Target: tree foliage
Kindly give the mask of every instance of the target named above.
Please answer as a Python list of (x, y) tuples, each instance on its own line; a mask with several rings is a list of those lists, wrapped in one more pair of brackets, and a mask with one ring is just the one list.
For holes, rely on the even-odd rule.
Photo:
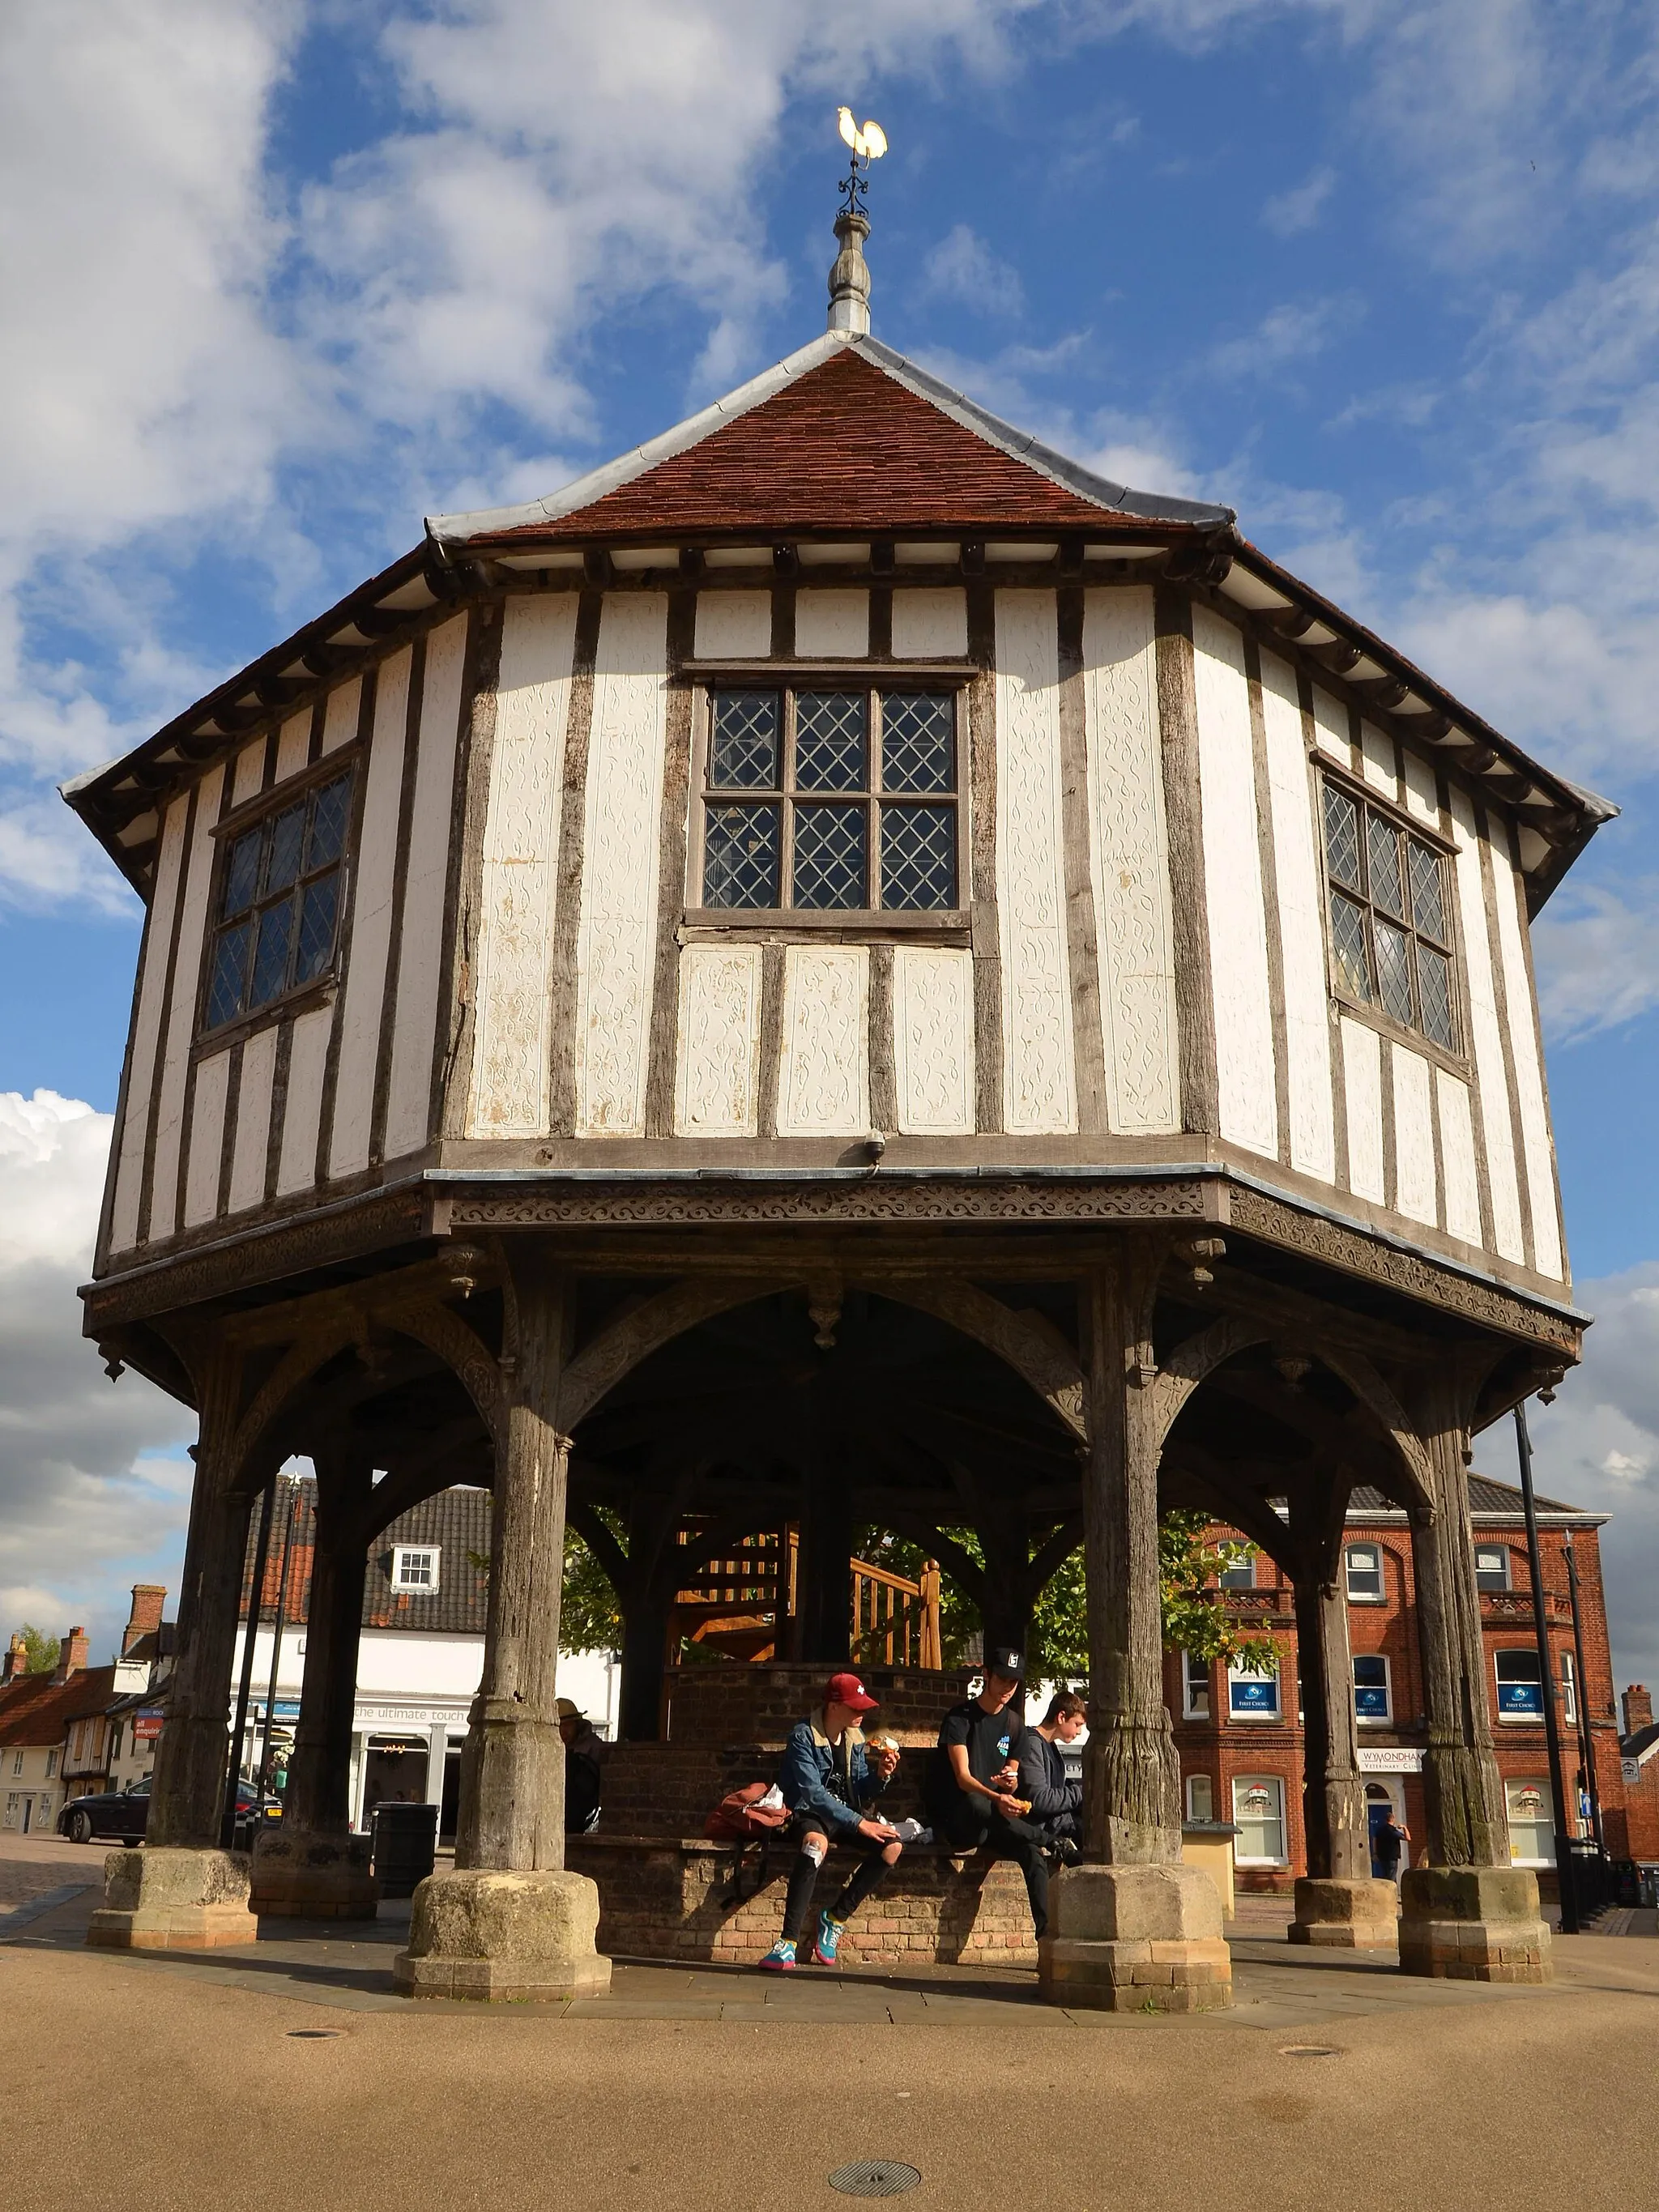
[[(621, 1610), (612, 1583), (593, 1552), (577, 1531), (566, 1528), (559, 1648), (565, 1654), (598, 1650), (619, 1650), (623, 1638)], [(619, 1538), (623, 1531), (620, 1518), (600, 1508), (602, 1516)]]
[(27, 1656), (27, 1671), (31, 1674), (50, 1674), (56, 1669), (60, 1656), (60, 1639), (46, 1634), (32, 1624), (24, 1622), (21, 1632)]

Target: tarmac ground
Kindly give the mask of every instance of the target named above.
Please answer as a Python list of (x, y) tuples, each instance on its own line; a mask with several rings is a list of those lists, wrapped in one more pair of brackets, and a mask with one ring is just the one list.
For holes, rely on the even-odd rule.
[(1031, 1973), (959, 1969), (791, 1977), (619, 1961), (610, 1996), (556, 2007), (410, 2003), (391, 1990), (391, 1960), (404, 1939), (406, 1904), (346, 1933), (328, 1924), (267, 1921), (257, 1944), (197, 1957), (87, 1951), (83, 1932), (101, 1886), (102, 1850), (0, 1836), (0, 2129), (10, 2167), (63, 2205), (178, 2208), (295, 2206), (446, 2212), (520, 2206), (681, 2210), (844, 2203), (827, 2177), (850, 2161), (891, 2160), (918, 2170), (907, 2206), (1136, 2208), (1222, 2199), (1313, 2209), (1378, 2197), (1415, 2211), (1525, 2196), (1639, 2209), (1655, 2200), (1649, 2104), (1659, 2041), (1659, 1942), (1653, 1912), (1607, 1916), (1601, 1932), (1558, 1942), (1554, 1984), (1521, 1990), (1402, 1978), (1390, 1953), (1316, 1954), (1290, 1948), (1275, 1901), (1249, 1899), (1232, 1929), (1237, 2002), (1231, 2012), (1189, 2020), (1059, 2011), (1038, 2002)]

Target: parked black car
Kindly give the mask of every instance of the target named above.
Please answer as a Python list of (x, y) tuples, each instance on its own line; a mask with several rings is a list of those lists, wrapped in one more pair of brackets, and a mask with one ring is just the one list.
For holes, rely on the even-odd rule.
[[(80, 1844), (110, 1838), (128, 1842), (142, 1841), (146, 1832), (150, 1790), (147, 1779), (123, 1791), (90, 1794), (69, 1801), (60, 1811), (56, 1825), (59, 1832)], [(260, 1797), (247, 1782), (238, 1784), (236, 1843), (247, 1848), (257, 1824), (280, 1820), (281, 1801), (274, 1796)]]

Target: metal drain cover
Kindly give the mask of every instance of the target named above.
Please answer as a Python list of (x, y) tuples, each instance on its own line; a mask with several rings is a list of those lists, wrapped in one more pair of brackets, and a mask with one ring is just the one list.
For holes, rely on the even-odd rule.
[(1316, 2045), (1299, 2045), (1281, 2047), (1280, 2055), (1299, 2057), (1322, 2057), (1330, 2056), (1340, 2055), (1336, 2047)]
[(289, 2039), (324, 2039), (340, 2036), (344, 2032), (337, 2030), (313, 2028), (287, 2031)]
[(842, 2166), (829, 2176), (829, 2185), (837, 2191), (854, 2196), (872, 2197), (897, 2195), (918, 2185), (921, 2179), (920, 2171), (908, 2164), (889, 2160), (860, 2160)]

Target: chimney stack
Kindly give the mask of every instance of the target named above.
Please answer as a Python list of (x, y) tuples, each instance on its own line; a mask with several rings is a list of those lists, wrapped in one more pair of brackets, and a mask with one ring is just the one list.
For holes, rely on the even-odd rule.
[(125, 1658), (143, 1638), (155, 1634), (161, 1626), (166, 1589), (165, 1586), (137, 1584), (131, 1587), (131, 1604), (129, 1621), (124, 1632), (120, 1655)]
[(15, 1632), (11, 1637), (5, 1659), (3, 1675), (0, 1677), (0, 1680), (9, 1682), (21, 1678), (27, 1674), (28, 1666), (27, 1650), (21, 1635)]
[(1627, 1687), (1622, 1696), (1625, 1735), (1631, 1735), (1653, 1723), (1652, 1698), (1645, 1686), (1636, 1684)]
[(64, 1683), (75, 1673), (86, 1669), (89, 1650), (89, 1641), (83, 1626), (77, 1625), (70, 1628), (61, 1642), (58, 1665), (53, 1677), (54, 1682)]

